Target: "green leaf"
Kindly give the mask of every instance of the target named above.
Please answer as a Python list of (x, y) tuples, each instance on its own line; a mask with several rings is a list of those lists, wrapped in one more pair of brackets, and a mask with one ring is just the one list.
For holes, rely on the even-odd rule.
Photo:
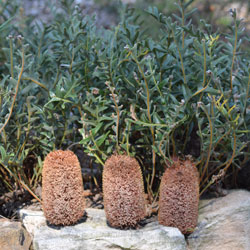
[(6, 157), (6, 152), (3, 146), (0, 146), (1, 159), (3, 163)]
[(93, 136), (95, 136), (99, 130), (100, 130), (103, 125), (103, 123), (101, 123), (97, 124), (97, 126), (93, 129), (91, 131)]
[(100, 147), (106, 139), (110, 132), (109, 130), (107, 133), (99, 137), (95, 140), (98, 147)]
[(7, 21), (6, 21), (0, 25), (0, 32), (2, 32), (10, 26), (10, 22), (12, 21), (14, 17), (9, 18)]

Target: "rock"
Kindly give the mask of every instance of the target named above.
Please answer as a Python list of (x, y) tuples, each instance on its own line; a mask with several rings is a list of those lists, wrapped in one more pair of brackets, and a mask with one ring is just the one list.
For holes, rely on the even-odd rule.
[(107, 249), (118, 250), (122, 249), (145, 250), (179, 250), (186, 249), (186, 243), (184, 237), (177, 228), (165, 227), (158, 224), (158, 222), (151, 222), (141, 229), (135, 230), (120, 230), (108, 227), (107, 225), (104, 210), (90, 208), (86, 209), (87, 215), (87, 219), (85, 222), (81, 222), (73, 226), (60, 227), (48, 226), (41, 211), (20, 210), (20, 216), (25, 226), (29, 232), (33, 234), (33, 244), (34, 250), (48, 250), (52, 249), (69, 250), (81, 249), (88, 250), (103, 250)]
[(0, 246), (1, 250), (28, 250), (31, 244), (31, 238), (27, 231), (23, 228), (21, 223), (19, 222), (15, 222), (3, 219), (0, 219)]
[(188, 244), (191, 250), (245, 250), (250, 249), (250, 192), (242, 190), (233, 190), (235, 191), (230, 191), (228, 195), (224, 197), (208, 200), (201, 200), (200, 204), (198, 224), (197, 228), (188, 238)]
[(40, 227), (41, 226), (46, 225), (46, 219), (44, 216), (42, 211), (38, 211), (22, 209), (19, 211), (19, 215), (22, 222), (28, 232), (33, 236), (34, 236), (34, 231)]

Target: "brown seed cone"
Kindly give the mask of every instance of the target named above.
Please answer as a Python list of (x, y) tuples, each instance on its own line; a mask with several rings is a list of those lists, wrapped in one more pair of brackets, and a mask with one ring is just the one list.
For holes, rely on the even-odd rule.
[(79, 162), (76, 155), (70, 151), (65, 151), (60, 150), (49, 153), (46, 157), (43, 165), (42, 178), (42, 187), (43, 209), (45, 216), (49, 223), (56, 225), (70, 225), (75, 223), (84, 215), (85, 201), (83, 194), (83, 186), (81, 170)]
[(105, 211), (107, 220), (110, 226), (117, 228), (132, 228), (136, 226), (139, 221), (145, 217), (146, 213), (146, 206), (143, 182), (141, 170), (139, 165), (137, 161), (133, 158), (128, 156), (122, 155), (112, 155), (105, 163), (103, 174), (103, 184), (104, 206)]
[(159, 207), (158, 220), (160, 224), (167, 226), (173, 227), (177, 227), (183, 234), (187, 234), (193, 231), (197, 224), (198, 215), (199, 193), (199, 174), (195, 165), (189, 160), (182, 161), (178, 159), (174, 161), (172, 166), (166, 170), (162, 178), (160, 188)]

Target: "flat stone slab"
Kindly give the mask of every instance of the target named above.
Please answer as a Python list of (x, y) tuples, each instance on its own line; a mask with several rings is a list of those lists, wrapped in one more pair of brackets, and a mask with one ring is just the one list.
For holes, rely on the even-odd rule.
[(229, 194), (224, 197), (213, 199), (200, 201), (200, 205), (198, 223), (197, 229), (188, 237), (188, 244), (191, 250), (250, 250), (250, 192), (243, 190), (234, 190), (229, 192)]
[(48, 226), (42, 211), (34, 211), (24, 209), (20, 210), (20, 217), (27, 230), (33, 237), (33, 244), (34, 250), (82, 250), (104, 250), (108, 249), (117, 250), (125, 249), (138, 250), (182, 250), (187, 249), (186, 246), (185, 238), (177, 228), (167, 227), (158, 224), (158, 222), (151, 222), (141, 229), (135, 230), (120, 230), (112, 228), (107, 225), (104, 210), (88, 208), (90, 209), (86, 209), (87, 214), (87, 218), (85, 222), (81, 222), (75, 225), (71, 226), (60, 227)]

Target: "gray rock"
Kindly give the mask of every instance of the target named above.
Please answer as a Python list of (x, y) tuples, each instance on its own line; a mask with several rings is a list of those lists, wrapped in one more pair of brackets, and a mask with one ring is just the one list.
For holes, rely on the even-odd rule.
[(0, 219), (0, 249), (3, 250), (28, 250), (31, 244), (31, 237), (28, 233), (22, 226), (23, 225), (19, 222), (11, 221), (3, 219)]
[(233, 190), (225, 197), (208, 200), (202, 200), (200, 203), (198, 226), (194, 233), (191, 234), (188, 238), (188, 244), (191, 250), (250, 250), (250, 192), (242, 190)]
[(141, 229), (135, 230), (120, 230), (108, 227), (107, 225), (104, 210), (94, 209), (86, 209), (87, 215), (87, 219), (85, 222), (81, 222), (73, 226), (59, 227), (52, 227), (47, 225), (44, 217), (42, 211), (32, 211), (22, 209), (20, 213), (23, 223), (29, 232), (33, 234), (33, 244), (34, 250), (72, 250), (76, 250), (80, 249), (89, 250), (103, 250), (107, 249), (118, 250), (122, 249), (145, 250), (179, 250), (186, 249), (186, 243), (184, 237), (177, 228), (165, 227), (160, 225), (156, 222), (151, 222)]
[(22, 222), (26, 229), (30, 234), (30, 235), (34, 236), (34, 231), (40, 227), (46, 225), (46, 220), (44, 216), (42, 211), (38, 211), (22, 209), (19, 212), (19, 216)]

